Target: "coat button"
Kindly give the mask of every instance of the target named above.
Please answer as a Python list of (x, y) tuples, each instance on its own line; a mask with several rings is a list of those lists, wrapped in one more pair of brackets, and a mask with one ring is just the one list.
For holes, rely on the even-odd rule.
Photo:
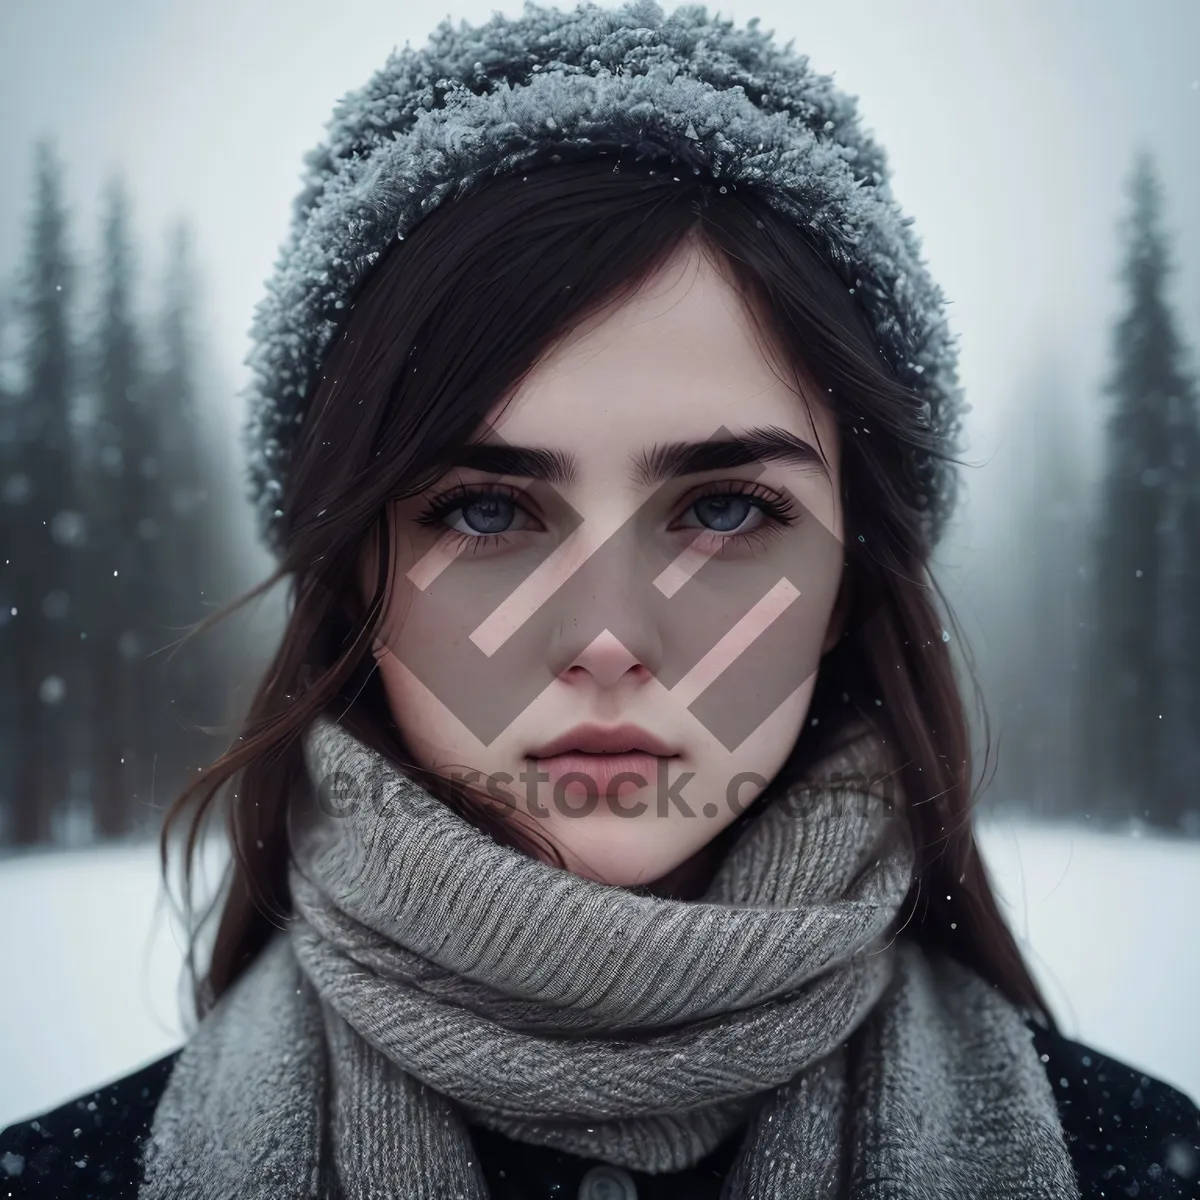
[(578, 1200), (637, 1200), (637, 1187), (629, 1173), (622, 1168), (609, 1165), (599, 1165), (588, 1170), (581, 1181), (578, 1193)]

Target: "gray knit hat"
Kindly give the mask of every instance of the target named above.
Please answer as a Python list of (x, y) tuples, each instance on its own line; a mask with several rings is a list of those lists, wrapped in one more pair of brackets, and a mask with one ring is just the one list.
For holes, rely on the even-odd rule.
[[(787, 46), (779, 47), (754, 18), (741, 30), (698, 5), (680, 7), (667, 18), (654, 0), (637, 0), (612, 10), (588, 2), (568, 12), (527, 2), (521, 17), (496, 16), (478, 28), (444, 19), (423, 49), (396, 50), (370, 82), (338, 103), (325, 142), (306, 156), (305, 186), (294, 203), (292, 229), (253, 321), (246, 438), (251, 496), (266, 543), (278, 552), (280, 506), (292, 448), (322, 361), (350, 311), (350, 299), (383, 250), (441, 203), (557, 150), (618, 146), (757, 188), (775, 209), (808, 227), (824, 257), (853, 291), (892, 370), (923, 400), (915, 421), (935, 433), (943, 450), (956, 451), (963, 404), (957, 378), (955, 345), (945, 322), (942, 294), (924, 269), (918, 242), (891, 195), (884, 153), (859, 126), (855, 103)], [(954, 502), (955, 476), (937, 455), (915, 453), (911, 471), (931, 542), (937, 539)]]

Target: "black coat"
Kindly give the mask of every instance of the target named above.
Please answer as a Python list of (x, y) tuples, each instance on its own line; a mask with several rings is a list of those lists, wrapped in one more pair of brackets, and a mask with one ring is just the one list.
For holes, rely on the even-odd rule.
[[(1083, 1199), (1200, 1200), (1200, 1111), (1183, 1093), (1085, 1046), (1035, 1027), (1035, 1042), (1053, 1088)], [(125, 1200), (136, 1196), (141, 1149), (179, 1050), (104, 1087), (0, 1132), (0, 1200)], [(574, 1200), (585, 1172), (599, 1165), (564, 1153), (516, 1144), (501, 1136), (474, 1128), (472, 1132), (493, 1200)], [(739, 1141), (736, 1134), (699, 1165), (686, 1172), (662, 1177), (630, 1172), (639, 1200), (715, 1200)]]

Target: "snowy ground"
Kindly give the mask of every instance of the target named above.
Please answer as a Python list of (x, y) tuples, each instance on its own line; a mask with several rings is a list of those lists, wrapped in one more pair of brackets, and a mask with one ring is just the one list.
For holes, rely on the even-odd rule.
[[(0, 910), (4, 923), (0, 996), (0, 1127), (107, 1081), (177, 1046), (183, 1038), (177, 1000), (180, 956), (169, 911), (159, 900), (156, 849), (150, 845), (27, 855), (0, 859)], [(980, 832), (986, 856), (1065, 1031), (1200, 1097), (1200, 1025), (1195, 1012), (1200, 992), (1200, 843), (1095, 834), (1075, 828), (992, 823)]]

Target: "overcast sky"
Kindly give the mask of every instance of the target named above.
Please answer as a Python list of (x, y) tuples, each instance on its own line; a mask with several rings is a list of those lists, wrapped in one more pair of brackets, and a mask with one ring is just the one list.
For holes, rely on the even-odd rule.
[[(976, 515), (1001, 499), (1016, 440), (1004, 419), (1017, 391), (1043, 367), (1056, 366), (1080, 415), (1080, 453), (1090, 453), (1110, 323), (1117, 307), (1116, 226), (1132, 155), (1139, 143), (1155, 151), (1166, 187), (1168, 220), (1181, 262), (1174, 295), (1189, 338), (1200, 341), (1200, 2), (1196, 0), (842, 0), (812, 4), (797, 0), (740, 1), (717, 10), (741, 23), (756, 15), (860, 100), (861, 113), (890, 154), (897, 196), (916, 221), (932, 270), (950, 298), (972, 412), (970, 458), (985, 465), (969, 474)], [(33, 139), (49, 133), (66, 162), (76, 248), (94, 255), (100, 190), (109, 172), (122, 171), (132, 193), (140, 243), (157, 248), (168, 220), (183, 214), (195, 220), (214, 350), (228, 374), (228, 411), (239, 422), (246, 330), (282, 239), (304, 152), (318, 142), (337, 97), (365, 82), (395, 46), (422, 43), (444, 14), (478, 23), (495, 10), (519, 12), (517, 3), (418, 4), (359, 0), (208, 0), (202, 5), (140, 0), (6, 0), (0, 7), (0, 286), (13, 278), (28, 212)]]

